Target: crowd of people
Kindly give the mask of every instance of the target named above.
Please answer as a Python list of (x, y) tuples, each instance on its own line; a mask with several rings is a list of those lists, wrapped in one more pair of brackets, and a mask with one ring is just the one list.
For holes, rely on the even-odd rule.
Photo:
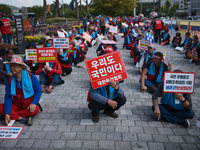
[[(158, 18), (156, 12), (150, 13), (151, 19), (144, 17), (143, 14), (133, 17), (113, 17), (100, 15), (95, 18), (86, 18), (86, 14), (83, 19), (83, 26), (79, 28), (75, 28), (69, 29), (66, 35), (70, 40), (70, 50), (74, 51), (69, 53), (69, 49), (57, 50), (58, 62), (38, 63), (35, 61), (28, 61), (14, 54), (13, 50), (9, 49), (7, 50), (5, 55), (0, 60), (0, 80), (6, 84), (5, 103), (0, 105), (0, 117), (4, 119), (7, 125), (12, 120), (17, 120), (32, 125), (32, 116), (36, 115), (39, 111), (38, 103), (42, 93), (43, 92), (51, 93), (55, 86), (65, 83), (62, 77), (68, 75), (73, 71), (72, 64), (78, 68), (84, 68), (79, 63), (85, 60), (87, 52), (100, 37), (101, 35), (101, 41), (106, 41), (111, 40), (113, 44), (109, 42), (100, 42), (96, 51), (97, 57), (106, 54), (111, 53), (120, 49), (124, 50), (125, 48), (130, 51), (130, 55), (134, 58), (133, 63), (138, 69), (138, 71), (141, 75), (140, 81), (141, 85), (141, 91), (148, 91), (153, 94), (152, 99), (153, 104), (152, 108), (154, 115), (160, 119), (162, 118), (172, 123), (177, 123), (189, 127), (190, 124), (188, 120), (193, 118), (195, 114), (192, 108), (192, 100), (190, 94), (170, 93), (162, 93), (163, 83), (163, 76), (165, 71), (172, 71), (172, 67), (171, 63), (166, 64), (162, 53), (158, 50), (156, 50), (154, 44), (149, 43), (147, 49), (140, 49), (138, 45), (140, 40), (144, 40), (146, 31), (154, 36), (154, 43), (159, 42), (160, 45), (167, 45), (171, 43), (173, 47), (178, 46), (185, 48), (181, 53), (187, 55), (191, 49), (199, 51), (199, 45), (197, 36), (194, 36), (194, 43), (187, 32), (184, 42), (181, 44), (181, 36), (178, 32), (171, 42), (170, 39), (170, 35), (168, 27)], [(99, 122), (99, 111), (102, 109), (104, 114), (114, 118), (118, 118), (118, 114), (114, 112), (126, 103), (126, 99), (125, 94), (120, 85), (123, 81), (117, 82), (109, 81), (107, 85), (94, 90), (91, 84), (87, 99), (89, 102), (88, 107), (91, 111), (93, 122)], [(118, 40), (118, 33), (109, 30), (110, 26), (118, 27), (117, 28), (124, 38), (124, 43), (122, 48), (117, 48), (116, 43)], [(53, 47), (53, 42), (52, 37), (47, 36), (44, 43), (43, 47)], [(84, 31), (93, 37), (91, 41), (86, 41), (83, 37)], [(35, 43), (29, 43), (26, 49), (36, 49), (37, 47)], [(161, 95), (161, 103), (159, 104), (158, 99)], [(35, 75), (39, 75), (39, 82), (38, 80)], [(177, 72), (181, 72), (181, 70), (176, 70)]]

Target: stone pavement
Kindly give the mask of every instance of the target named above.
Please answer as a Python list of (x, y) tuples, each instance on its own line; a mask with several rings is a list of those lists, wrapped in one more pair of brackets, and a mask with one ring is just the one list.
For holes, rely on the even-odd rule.
[[(119, 113), (119, 118), (115, 119), (106, 116), (102, 114), (98, 123), (93, 123), (91, 120), (90, 110), (88, 109), (86, 100), (90, 83), (87, 71), (83, 62), (80, 64), (84, 66), (83, 70), (74, 67), (71, 74), (63, 78), (65, 80), (65, 84), (56, 87), (51, 94), (42, 94), (40, 102), (44, 110), (42, 113), (34, 117), (34, 123), (31, 127), (17, 122), (13, 126), (24, 126), (24, 129), (17, 140), (0, 140), (0, 150), (43, 149), (111, 149), (126, 150), (130, 149), (137, 150), (175, 150), (195, 150), (200, 149), (200, 128), (196, 128), (196, 123), (198, 112), (200, 112), (200, 72), (199, 67), (194, 64), (190, 64), (188, 58), (187, 60), (183, 58), (184, 56), (169, 46), (171, 58), (170, 59), (174, 69), (181, 69), (184, 71), (196, 71), (196, 81), (195, 92), (192, 97), (193, 101), (193, 108), (196, 114), (193, 120), (191, 120), (192, 127), (187, 129), (164, 121), (158, 121), (153, 115), (151, 108), (152, 103), (151, 94), (144, 92), (145, 93), (140, 92), (140, 85), (138, 81), (140, 77), (133, 63), (133, 58), (130, 57), (130, 50), (122, 50), (123, 39), (117, 46), (120, 50), (127, 69), (128, 77), (121, 85), (125, 93), (128, 102), (116, 113)], [(95, 53), (97, 46), (90, 48), (87, 54), (87, 59), (95, 57), (97, 53)], [(5, 95), (4, 85), (0, 85), (0, 102), (4, 102), (4, 93)], [(160, 46), (156, 44), (157, 50), (163, 50), (168, 48), (168, 46)], [(4, 125), (4, 121), (0, 121), (0, 125)]]

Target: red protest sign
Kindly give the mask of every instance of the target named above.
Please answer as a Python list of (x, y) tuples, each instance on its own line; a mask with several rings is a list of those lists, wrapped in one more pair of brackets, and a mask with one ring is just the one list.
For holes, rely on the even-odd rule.
[(37, 48), (37, 61), (38, 63), (43, 62), (56, 62), (57, 60), (57, 49), (55, 48), (50, 48), (44, 47), (46, 48)]
[(189, 54), (188, 52), (188, 57), (192, 58), (193, 60), (198, 61), (199, 60), (198, 56), (198, 52), (197, 51), (192, 49), (193, 50), (190, 50)]
[(85, 61), (86, 66), (90, 79), (92, 85), (94, 90), (95, 89), (104, 86), (108, 85), (108, 82), (111, 80), (116, 82), (122, 80), (127, 79), (128, 77), (125, 68), (125, 64), (124, 64), (121, 56), (120, 51), (117, 51), (107, 54), (91, 59)]
[(68, 47), (67, 52), (73, 55), (74, 55), (74, 45), (73, 44), (69, 44), (69, 49)]
[(92, 38), (93, 37), (86, 32), (83, 33), (83, 38), (89, 42), (91, 42)]

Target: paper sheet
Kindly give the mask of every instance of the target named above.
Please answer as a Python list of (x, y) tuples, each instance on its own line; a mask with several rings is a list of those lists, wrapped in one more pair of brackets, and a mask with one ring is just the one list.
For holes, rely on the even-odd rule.
[(178, 46), (174, 49), (176, 50), (183, 51), (184, 50), (183, 47), (180, 47)]
[(16, 120), (11, 120), (9, 124), (6, 126), (13, 126), (13, 125), (15, 121)]

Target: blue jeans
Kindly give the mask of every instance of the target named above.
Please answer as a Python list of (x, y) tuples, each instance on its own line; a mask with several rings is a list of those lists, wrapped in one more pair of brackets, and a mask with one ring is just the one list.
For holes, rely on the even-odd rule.
[(3, 35), (2, 35), (4, 43), (11, 43), (11, 35), (7, 34)]
[[(45, 73), (43, 71), (39, 76), (39, 78), (41, 85), (49, 85), (50, 83), (49, 79)], [(52, 83), (51, 85), (57, 85), (61, 84), (62, 80), (60, 76), (60, 75), (54, 73)]]
[[(160, 114), (161, 112), (161, 117), (165, 118), (168, 122), (176, 124), (179, 120), (192, 119), (195, 115), (194, 111), (192, 110), (177, 110), (168, 108), (166, 105), (160, 104), (159, 103)], [(153, 112), (155, 110), (153, 105), (152, 108)]]
[(154, 85), (158, 82), (152, 80), (146, 79), (145, 80), (145, 86), (148, 88), (152, 88), (154, 86), (156, 86)]
[(173, 44), (173, 47), (176, 47), (178, 44), (175, 42), (173, 42), (172, 46)]

